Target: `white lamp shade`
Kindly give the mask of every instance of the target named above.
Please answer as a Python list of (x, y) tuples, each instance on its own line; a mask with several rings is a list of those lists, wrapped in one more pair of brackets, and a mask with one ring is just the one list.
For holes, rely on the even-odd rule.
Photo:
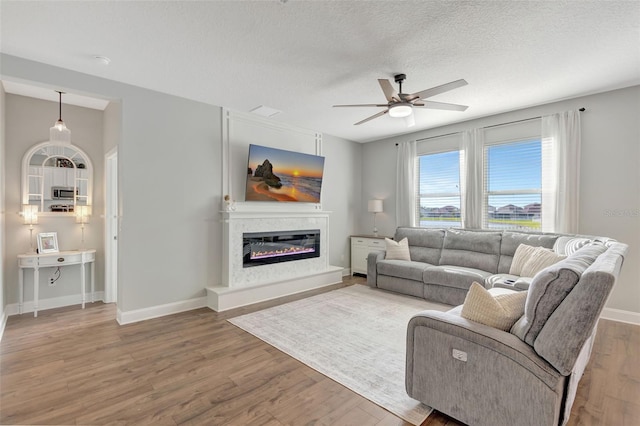
[(91, 214), (91, 206), (81, 205), (80, 206), (76, 206), (75, 209), (76, 223), (84, 224), (88, 223), (89, 217)]
[(22, 213), (24, 224), (29, 225), (38, 224), (38, 205), (26, 205), (26, 204), (22, 206)]
[(383, 212), (383, 200), (377, 199), (373, 199), (375, 200), (369, 200), (368, 203), (368, 210), (369, 212), (378, 213)]
[(70, 131), (66, 126), (64, 122), (59, 119), (54, 125), (54, 126), (50, 128), (50, 140), (61, 143), (71, 144)]

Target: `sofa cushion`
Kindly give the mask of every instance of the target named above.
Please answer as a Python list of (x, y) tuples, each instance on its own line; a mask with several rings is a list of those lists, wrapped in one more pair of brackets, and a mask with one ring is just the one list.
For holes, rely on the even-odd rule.
[(404, 260), (409, 261), (411, 260), (407, 238), (397, 241), (392, 240), (388, 238), (385, 238), (385, 259), (390, 260)]
[(463, 305), (461, 313), (461, 317), (505, 331), (509, 330), (518, 319), (523, 315), (525, 302), (527, 294), (524, 292), (510, 292), (506, 294), (493, 295), (481, 285), (475, 281), (471, 286)]
[(423, 282), (426, 284), (432, 284), (463, 289), (468, 290), (474, 281), (483, 282), (491, 273), (478, 269), (452, 265), (443, 265), (439, 266), (433, 266), (426, 269), (423, 274)]
[(536, 249), (536, 247), (524, 244), (520, 244), (514, 253), (509, 271), (509, 274), (514, 275), (521, 276), (522, 269), (529, 260), (533, 255)]
[(498, 273), (505, 273), (509, 272), (513, 257), (518, 247), (522, 244), (535, 247), (543, 247), (551, 249), (558, 238), (558, 235), (554, 234), (548, 234), (532, 233), (509, 231), (504, 231), (502, 238), (500, 250), (500, 259), (498, 267)]
[(401, 260), (385, 260), (387, 259), (377, 261), (377, 273), (380, 275), (384, 275), (414, 280), (422, 283), (423, 273), (426, 269), (432, 266), (432, 265), (420, 262)]
[(499, 259), (501, 236), (502, 232), (475, 231), (452, 229), (447, 229), (445, 235), (442, 252), (438, 265), (454, 265), (483, 270), (492, 273), (496, 273)]
[(560, 261), (566, 257), (555, 253), (554, 251), (541, 247), (537, 247), (531, 255), (529, 259), (522, 268), (520, 275), (526, 277), (533, 277), (540, 271)]
[(404, 238), (408, 238), (410, 254), (412, 260), (437, 265), (439, 261), (442, 249), (445, 232), (443, 229), (432, 229), (403, 227), (397, 227), (394, 239), (398, 241)]
[(601, 254), (607, 249), (603, 244), (592, 244), (583, 247), (572, 255), (557, 263), (539, 272), (533, 279), (530, 286), (526, 302), (524, 315), (512, 326), (511, 332), (530, 345), (533, 345), (538, 335), (551, 315), (578, 282), (582, 274), (595, 260)]

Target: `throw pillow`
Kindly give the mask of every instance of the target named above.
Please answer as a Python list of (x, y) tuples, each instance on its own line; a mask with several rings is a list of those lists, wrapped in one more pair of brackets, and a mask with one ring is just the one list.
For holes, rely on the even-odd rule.
[(533, 277), (540, 271), (564, 259), (567, 256), (557, 255), (554, 251), (541, 247), (537, 247), (522, 268), (520, 276), (529, 277)]
[(517, 248), (514, 254), (511, 265), (510, 269), (509, 274), (521, 276), (522, 269), (527, 262), (533, 254), (537, 247), (531, 246), (524, 244), (520, 244)]
[(410, 253), (408, 243), (408, 239), (404, 238), (398, 242), (385, 237), (385, 242), (386, 250), (385, 259), (390, 260), (405, 260), (410, 261)]
[(505, 331), (510, 330), (514, 323), (523, 315), (524, 311), (527, 292), (517, 292), (506, 294), (501, 294), (494, 296), (480, 284), (473, 282), (466, 296), (461, 313), (463, 318)]

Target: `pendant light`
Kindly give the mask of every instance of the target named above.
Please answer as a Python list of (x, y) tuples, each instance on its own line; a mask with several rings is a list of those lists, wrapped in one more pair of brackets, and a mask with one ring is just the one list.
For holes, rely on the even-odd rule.
[(61, 100), (63, 92), (59, 91), (55, 91), (59, 94), (59, 118), (56, 122), (53, 127), (50, 128), (50, 140), (56, 142), (69, 144), (71, 143), (70, 134), (70, 130), (66, 126), (62, 118), (62, 102)]

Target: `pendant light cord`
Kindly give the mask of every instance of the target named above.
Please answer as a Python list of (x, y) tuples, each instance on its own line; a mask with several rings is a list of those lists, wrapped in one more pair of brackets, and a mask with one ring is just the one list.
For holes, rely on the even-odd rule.
[(56, 91), (59, 93), (59, 121), (62, 121), (61, 112), (62, 106), (61, 101), (62, 93), (64, 93), (60, 91)]

